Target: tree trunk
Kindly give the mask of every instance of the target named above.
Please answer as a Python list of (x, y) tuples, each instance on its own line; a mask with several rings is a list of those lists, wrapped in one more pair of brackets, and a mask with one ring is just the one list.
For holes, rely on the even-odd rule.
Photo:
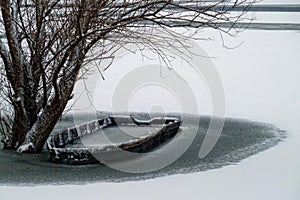
[(7, 149), (16, 149), (24, 142), (25, 138), (26, 135), (30, 128), (29, 124), (28, 119), (22, 110), (19, 105), (15, 105), (14, 110), (15, 111), (14, 116), (12, 128), (12, 132), (9, 136), (9, 138), (6, 138), (4, 142), (4, 148)]
[(67, 101), (63, 100), (58, 99), (60, 98), (55, 97), (50, 104), (47, 105), (42, 113), (27, 134), (24, 143), (18, 148), (18, 152), (22, 152), (35, 153), (41, 152), (46, 141), (60, 117), (67, 103)]
[(77, 62), (76, 68), (73, 73), (68, 76), (68, 81), (65, 80), (61, 81), (61, 92), (57, 92), (55, 96), (50, 100), (48, 102), (41, 115), (37, 119), (27, 134), (25, 140), (21, 146), (16, 150), (21, 153), (25, 152), (28, 153), (37, 153), (41, 152), (46, 141), (53, 129), (57, 122), (60, 118), (69, 100), (73, 90), (81, 64), (81, 60), (79, 59), (75, 61)]
[(27, 117), (26, 118), (25, 114), (18, 109), (15, 109), (14, 124), (13, 122), (12, 132), (15, 144), (15, 148), (16, 148), (24, 142), (26, 134), (29, 130), (30, 129)]

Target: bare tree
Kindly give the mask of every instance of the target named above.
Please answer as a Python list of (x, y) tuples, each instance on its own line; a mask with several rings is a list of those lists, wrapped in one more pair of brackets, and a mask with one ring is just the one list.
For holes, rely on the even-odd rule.
[[(13, 109), (13, 120), (11, 133), (7, 134), (4, 142), (6, 148), (16, 149), (20, 152), (40, 152), (46, 140), (60, 117), (72, 95), (74, 85), (79, 78), (79, 71), (85, 69), (89, 61), (100, 61), (109, 57), (117, 49), (122, 48), (125, 44), (132, 43), (141, 48), (147, 47), (164, 58), (164, 50), (171, 44), (166, 41), (174, 40), (180, 35), (173, 27), (180, 27), (191, 28), (195, 31), (202, 27), (210, 27), (229, 34), (234, 25), (242, 20), (253, 1), (242, 0), (190, 1), (152, 0), (62, 0), (1, 0), (0, 31), (0, 67), (6, 72), (0, 76), (5, 76), (6, 80), (1, 87), (6, 92)], [(168, 40), (162, 37), (157, 30), (163, 30), (169, 33)], [(231, 11), (238, 7), (242, 8), (238, 13), (233, 15)], [(223, 23), (227, 23), (227, 28), (223, 28)]]
[[(8, 99), (7, 98), (7, 93), (5, 93), (5, 88), (1, 90), (0, 91), (0, 109), (1, 107), (0, 114), (0, 137), (1, 135), (3, 139), (4, 138), (8, 137), (7, 134), (8, 133), (11, 131), (12, 126), (13, 112), (12, 107)], [(5, 77), (0, 75), (0, 82), (1, 86), (5, 85)]]

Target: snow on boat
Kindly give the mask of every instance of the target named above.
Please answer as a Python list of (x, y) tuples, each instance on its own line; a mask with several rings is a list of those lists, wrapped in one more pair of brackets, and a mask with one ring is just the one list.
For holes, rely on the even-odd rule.
[(102, 154), (117, 155), (111, 152), (117, 153), (124, 150), (129, 152), (138, 153), (144, 153), (148, 152), (176, 135), (180, 126), (180, 119), (173, 117), (156, 117), (149, 120), (143, 120), (137, 119), (133, 116), (116, 116), (116, 115), (101, 119), (98, 119), (82, 125), (57, 132), (49, 137), (47, 141), (48, 157), (51, 162), (67, 164), (87, 164), (101, 162), (101, 160), (95, 158), (93, 155), (98, 154)]

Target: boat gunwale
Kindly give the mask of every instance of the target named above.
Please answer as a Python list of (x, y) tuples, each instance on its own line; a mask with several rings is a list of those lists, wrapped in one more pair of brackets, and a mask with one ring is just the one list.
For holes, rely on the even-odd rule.
[[(149, 151), (163, 143), (167, 140), (176, 135), (180, 126), (181, 122), (177, 117), (155, 117), (148, 120), (140, 120), (135, 118), (131, 115), (129, 116), (113, 115), (108, 117), (96, 120), (71, 128), (59, 131), (50, 136), (47, 142), (48, 158), (51, 162), (67, 164), (88, 164), (98, 162), (92, 155), (96, 153), (115, 152), (123, 150), (136, 153), (145, 153)], [(64, 147), (68, 144), (72, 143), (77, 140), (86, 135), (92, 134), (96, 131), (111, 127), (128, 125), (143, 126), (149, 126), (152, 124), (156, 124), (159, 122), (164, 122), (159, 124), (163, 125), (159, 130), (151, 132), (148, 134), (127, 142), (123, 142), (114, 144), (103, 145), (98, 147), (84, 147), (80, 148), (76, 147)], [(85, 131), (81, 132), (84, 128), (85, 126)]]

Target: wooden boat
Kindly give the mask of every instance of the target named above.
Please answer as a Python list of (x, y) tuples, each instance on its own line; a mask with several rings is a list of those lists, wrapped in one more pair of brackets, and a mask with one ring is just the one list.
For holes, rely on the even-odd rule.
[[(63, 130), (51, 135), (47, 141), (48, 157), (51, 162), (69, 164), (86, 164), (100, 162), (102, 161), (96, 158), (92, 155), (99, 154), (103, 154), (115, 152), (125, 151), (137, 153), (145, 153), (150, 151), (166, 141), (176, 135), (180, 126), (180, 119), (173, 117), (157, 117), (147, 120), (136, 119), (133, 115), (128, 116), (110, 116), (106, 118), (96, 120), (76, 127)], [(119, 130), (126, 129), (125, 134)], [(100, 141), (95, 141), (97, 137)], [(107, 142), (108, 137), (110, 141)]]

